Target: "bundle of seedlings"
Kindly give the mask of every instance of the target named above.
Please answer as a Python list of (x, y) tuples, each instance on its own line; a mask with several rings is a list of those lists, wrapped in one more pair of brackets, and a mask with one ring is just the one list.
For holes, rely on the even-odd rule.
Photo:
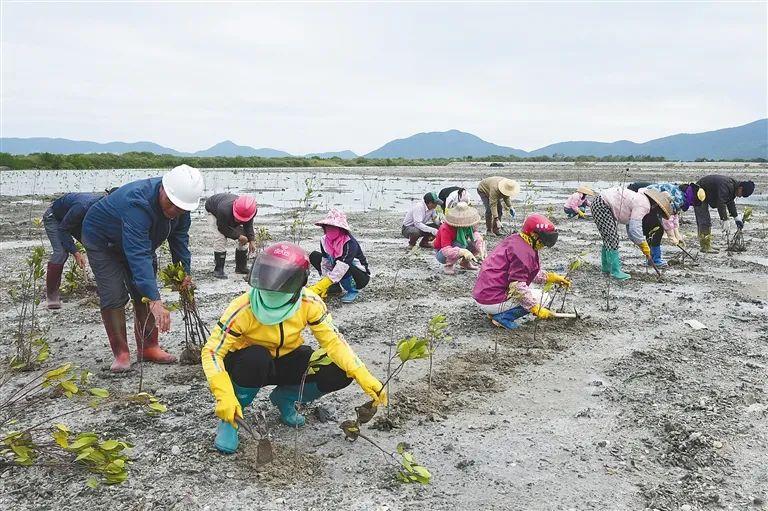
[(751, 207), (745, 207), (741, 220), (741, 226), (737, 228), (736, 232), (732, 238), (728, 238), (726, 234), (727, 242), (727, 252), (743, 252), (747, 250), (746, 243), (743, 236), (743, 228), (744, 224), (751, 219), (752, 213), (753, 211)]
[(158, 273), (163, 286), (179, 293), (179, 307), (182, 311), (185, 331), (185, 344), (179, 359), (180, 363), (184, 365), (201, 364), (201, 351), (210, 333), (208, 328), (200, 317), (195, 300), (194, 288), (181, 286), (187, 275), (181, 263), (175, 263), (167, 266)]
[[(68, 474), (74, 468), (83, 468), (94, 475), (85, 483), (92, 488), (102, 483), (119, 484), (128, 477), (127, 466), (130, 462), (128, 451), (132, 444), (119, 440), (104, 438), (102, 434), (92, 431), (74, 432), (64, 424), (56, 421), (68, 416), (88, 417), (109, 393), (106, 389), (88, 386), (90, 372), (83, 370), (78, 370), (68, 363), (51, 370), (42, 372), (17, 385), (0, 404), (0, 470), (6, 468), (40, 466), (59, 469)], [(51, 412), (51, 401), (60, 397), (87, 403), (58, 413)], [(10, 376), (0, 381), (0, 389), (13, 380)], [(32, 421), (30, 426), (18, 426)], [(34, 422), (29, 419), (31, 415), (35, 416)]]

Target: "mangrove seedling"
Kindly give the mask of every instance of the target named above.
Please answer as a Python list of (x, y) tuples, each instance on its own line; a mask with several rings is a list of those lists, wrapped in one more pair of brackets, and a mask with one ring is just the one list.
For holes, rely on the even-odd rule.
[(31, 252), (25, 261), (25, 266), (20, 276), (20, 282), (17, 287), (9, 288), (9, 294), (16, 308), (17, 314), (13, 337), (15, 349), (15, 353), (10, 363), (12, 369), (25, 371), (34, 369), (49, 357), (49, 346), (43, 330), (40, 326), (37, 311), (43, 289), (43, 279), (45, 272), (43, 261), (46, 252), (42, 246), (33, 247)]
[(201, 351), (211, 333), (199, 314), (195, 299), (194, 289), (190, 287), (182, 288), (182, 284), (187, 275), (181, 263), (175, 263), (167, 266), (159, 272), (159, 277), (164, 286), (178, 292), (180, 297), (180, 307), (182, 311), (185, 331), (185, 344), (180, 357), (180, 364), (199, 364), (201, 360)]

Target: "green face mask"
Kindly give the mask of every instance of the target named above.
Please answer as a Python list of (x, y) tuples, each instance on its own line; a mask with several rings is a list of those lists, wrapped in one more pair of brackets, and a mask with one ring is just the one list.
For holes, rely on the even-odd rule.
[(293, 294), (274, 291), (268, 291), (252, 288), (250, 292), (250, 299), (251, 309), (255, 317), (264, 325), (274, 325), (282, 322), (292, 316), (300, 306), (300, 299), (292, 303)]

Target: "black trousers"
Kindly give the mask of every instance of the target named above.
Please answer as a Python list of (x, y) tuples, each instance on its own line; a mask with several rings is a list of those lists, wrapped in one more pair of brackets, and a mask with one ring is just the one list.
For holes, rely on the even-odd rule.
[[(356, 289), (360, 290), (366, 287), (370, 280), (370, 275), (354, 265), (350, 265), (344, 277), (351, 276), (355, 282), (356, 286)], [(321, 266), (323, 256), (321, 252), (317, 251), (313, 251), (309, 256), (310, 262), (317, 272), (322, 275)]]
[(650, 247), (660, 246), (664, 232), (660, 217), (654, 214), (647, 214), (642, 221), (642, 230)]
[[(290, 353), (274, 360), (269, 351), (261, 346), (251, 346), (228, 354), (224, 360), (225, 367), (233, 382), (240, 387), (251, 388), (258, 388), (270, 385), (299, 385), (307, 369), (313, 350), (310, 346), (303, 345)], [(332, 392), (347, 387), (353, 380), (347, 377), (345, 372), (335, 364), (320, 366), (315, 374), (307, 375), (306, 382), (315, 382), (321, 392)]]

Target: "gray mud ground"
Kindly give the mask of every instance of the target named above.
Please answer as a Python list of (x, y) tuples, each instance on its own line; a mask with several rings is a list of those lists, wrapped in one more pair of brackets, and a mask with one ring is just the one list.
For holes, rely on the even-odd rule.
[[(434, 476), (428, 487), (400, 485), (382, 454), (364, 442), (346, 442), (337, 423), (354, 416), (354, 406), (367, 400), (355, 384), (318, 402), (332, 418), (322, 423), (309, 406), (307, 425), (299, 434), (281, 424), (264, 391), (245, 415), (255, 422), (257, 409), (264, 411), (276, 445), (277, 462), (255, 469), (255, 443), (243, 435), (239, 454), (220, 456), (211, 445), (216, 424), (212, 399), (200, 366), (145, 366), (145, 385), (168, 405), (169, 412), (152, 418), (138, 408), (113, 404), (67, 421), (71, 428), (100, 431), (135, 443), (129, 479), (123, 485), (90, 489), (83, 484), (88, 474), (76, 469), (12, 468), (0, 472), (0, 509), (353, 509), (768, 509), (768, 341), (766, 317), (768, 213), (759, 206), (747, 228), (747, 253), (700, 255), (698, 264), (670, 267), (661, 283), (644, 265), (642, 256), (623, 235), (621, 253), (632, 280), (610, 285), (612, 311), (605, 311), (607, 282), (599, 267), (600, 238), (592, 221), (567, 221), (560, 211), (563, 198), (552, 206), (562, 235), (555, 249), (542, 251), (543, 268), (561, 270), (581, 252), (586, 252), (586, 264), (573, 276), (574, 286), (566, 302), (584, 317), (577, 321), (530, 322), (510, 333), (495, 328), (477, 311), (470, 296), (474, 273), (443, 276), (430, 250), (409, 254), (399, 236), (401, 213), (352, 214), (350, 221), (370, 260), (374, 278), (357, 303), (343, 306), (336, 298), (328, 302), (338, 326), (375, 375), (385, 377), (388, 343), (424, 331), (431, 315), (446, 314), (452, 339), (437, 351), (432, 401), (426, 400), (426, 361), (414, 361), (392, 386), (391, 430), (365, 428), (365, 433), (388, 450), (403, 440)], [(87, 296), (69, 298), (60, 312), (41, 311), (52, 345), (52, 365), (68, 359), (94, 372), (96, 385), (109, 388), (114, 394), (136, 392), (138, 371), (120, 377), (109, 374), (110, 353), (95, 301)], [(6, 200), (0, 208), (1, 304), (6, 340), (13, 313), (7, 292), (28, 249), (15, 243), (45, 235), (27, 226), (31, 206)], [(211, 235), (203, 218), (194, 219), (192, 231), (193, 255), (203, 317), (214, 322), (227, 303), (247, 286), (234, 276), (231, 249), (228, 263), (229, 281), (212, 279)], [(620, 181), (619, 168), (532, 167), (510, 177), (529, 179)], [(628, 179), (683, 180), (717, 171), (717, 167), (656, 167), (652, 170), (633, 169)], [(426, 175), (480, 177), (487, 168), (397, 169), (402, 177)], [(174, 313), (174, 332), (162, 336), (161, 343), (178, 355), (183, 343), (180, 314)], [(277, 239), (283, 236), (289, 220), (284, 216), (257, 217)], [(765, 169), (722, 169), (752, 176), (762, 194), (768, 185)], [(309, 224), (302, 245), (311, 250), (317, 245), (320, 231)], [(683, 231), (695, 251), (693, 214), (686, 214)], [(699, 319), (708, 329), (695, 332), (682, 322), (686, 319)], [(52, 401), (49, 407), (66, 409), (68, 402)], [(38, 202), (31, 214), (39, 217), (45, 206)], [(665, 245), (666, 258), (678, 250)], [(493, 173), (510, 174), (509, 169), (491, 169)]]

